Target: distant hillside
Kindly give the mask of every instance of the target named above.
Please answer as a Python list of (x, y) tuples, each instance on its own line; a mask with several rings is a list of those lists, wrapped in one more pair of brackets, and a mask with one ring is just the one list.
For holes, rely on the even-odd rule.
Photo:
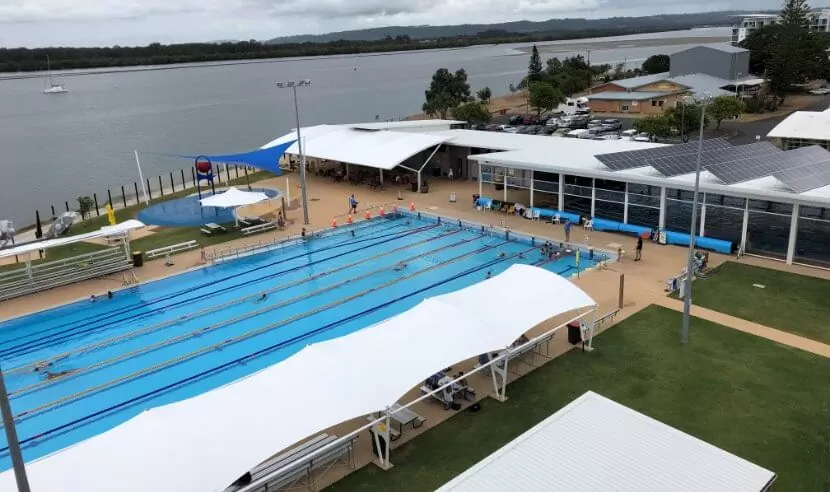
[(732, 25), (737, 20), (733, 17), (749, 12), (743, 11), (724, 11), (718, 12), (691, 14), (663, 15), (640, 17), (618, 17), (603, 19), (552, 19), (537, 22), (529, 21), (522, 21), (494, 24), (474, 24), (431, 26), (396, 26), (339, 32), (317, 35), (300, 35), (275, 38), (265, 42), (273, 44), (306, 43), (325, 43), (343, 40), (348, 41), (376, 41), (391, 37), (406, 36), (414, 40), (423, 40), (464, 36), (474, 36), (483, 32), (502, 32), (522, 34), (533, 33), (562, 33), (575, 31), (631, 29), (655, 30), (677, 30), (695, 27)]

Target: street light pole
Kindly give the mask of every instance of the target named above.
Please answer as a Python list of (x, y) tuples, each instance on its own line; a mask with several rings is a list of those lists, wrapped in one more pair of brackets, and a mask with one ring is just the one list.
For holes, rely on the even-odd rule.
[(311, 81), (306, 79), (295, 82), (293, 80), (285, 82), (277, 82), (278, 88), (291, 88), (293, 91), (296, 125), (297, 142), (300, 158), (301, 190), (302, 188), (302, 204), (304, 221), (304, 225), (309, 225), (307, 192), (306, 163), (302, 140), (299, 114), (297, 94), (297, 87), (305, 87), (311, 85)]
[(9, 401), (1, 367), (0, 369), (0, 411), (7, 439), (8, 446), (17, 485), (18, 492), (30, 492), (30, 489), (15, 426), (14, 419)]
[[(688, 343), (689, 339), (692, 280), (693, 274), (695, 240), (696, 234), (697, 211), (700, 181), (701, 166), (703, 142), (703, 134), (705, 118), (705, 103), (701, 102), (700, 106), (701, 108), (699, 128), (699, 138), (696, 164), (692, 214), (690, 232), (690, 237), (685, 284), (681, 342), (684, 344)], [(710, 98), (705, 92), (702, 96), (702, 101), (706, 101)]]

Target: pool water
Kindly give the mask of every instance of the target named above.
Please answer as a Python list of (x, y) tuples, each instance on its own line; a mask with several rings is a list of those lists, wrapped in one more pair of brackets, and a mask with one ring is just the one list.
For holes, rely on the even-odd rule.
[[(375, 219), (277, 249), (218, 264), (117, 292), (112, 299), (82, 301), (0, 323), (0, 354), (25, 460), (32, 460), (108, 430), (149, 408), (192, 397), (281, 361), (308, 344), (342, 336), (412, 308), (424, 298), (457, 290), (495, 275), (516, 263), (532, 264), (569, 276), (577, 272), (574, 255), (549, 260), (527, 239), (511, 237), (430, 219), (401, 216)], [(4, 434), (0, 439), (0, 470), (11, 466)], [(596, 264), (584, 253), (579, 266), (583, 269)]]
[[(176, 227), (199, 226), (211, 223), (223, 224), (235, 221), (234, 208), (208, 207), (201, 207), (198, 194), (193, 194), (185, 197), (163, 201), (142, 209), (137, 215), (137, 219), (146, 224), (169, 227)], [(276, 198), (280, 196), (279, 190), (267, 188), (255, 188), (249, 191), (259, 191), (264, 193), (270, 198)], [(212, 195), (210, 188), (206, 186), (202, 191), (202, 198)], [(221, 189), (216, 192), (220, 194), (227, 190)]]

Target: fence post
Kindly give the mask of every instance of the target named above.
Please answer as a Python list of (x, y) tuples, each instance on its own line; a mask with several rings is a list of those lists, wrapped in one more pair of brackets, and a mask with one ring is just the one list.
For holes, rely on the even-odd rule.
[(227, 181), (229, 181), (232, 179), (230, 178), (229, 165), (226, 163), (224, 164), (227, 178)]
[(138, 204), (140, 203), (138, 189), (137, 184), (138, 183), (134, 181), (135, 195), (136, 200), (136, 204)]
[(108, 187), (107, 191), (108, 197), (108, 202), (110, 206), (110, 207), (114, 209), (114, 204), (112, 198), (111, 191)]
[(96, 214), (96, 216), (100, 216), (100, 213), (97, 198), (97, 193), (94, 192), (93, 195), (94, 203)]
[(65, 201), (65, 204), (66, 212), (69, 212), (70, 211), (68, 203), (68, 201)]
[(175, 192), (175, 185), (172, 172), (169, 173), (169, 174), (171, 185), (172, 192)]
[(184, 190), (187, 188), (185, 180), (184, 170), (182, 169), (180, 169), (181, 174), (182, 188)]
[(618, 307), (620, 310), (623, 309), (624, 301), (624, 274), (620, 274), (619, 281), (619, 294)]
[(151, 200), (152, 200), (152, 192), (149, 180), (149, 178), (146, 178), (146, 182), (148, 195), (148, 199)]
[(234, 164), (235, 169), (235, 173), (237, 180), (239, 177), (238, 165)]
[(158, 178), (160, 190), (159, 189), (160, 195), (160, 196), (164, 196), (163, 190), (163, 186), (162, 177), (163, 176), (159, 175)]
[(124, 208), (128, 207), (127, 206), (127, 202), (126, 199), (125, 190), (123, 185), (121, 185), (122, 197)]
[(196, 182), (197, 182), (196, 178), (195, 167), (191, 167), (190, 170), (191, 170), (192, 178), (192, 182), (194, 187), (196, 187)]
[(56, 217), (56, 213), (55, 210), (54, 205), (50, 205), (51, 211), (51, 215), (53, 218)]

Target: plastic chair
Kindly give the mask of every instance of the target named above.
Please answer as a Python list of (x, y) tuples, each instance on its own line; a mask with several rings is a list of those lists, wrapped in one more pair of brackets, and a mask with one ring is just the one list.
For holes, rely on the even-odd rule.
[(540, 211), (536, 210), (533, 210), (532, 213), (531, 220), (540, 220)]
[(561, 222), (561, 218), (559, 214), (554, 214), (551, 220), (551, 222), (554, 224), (560, 224)]
[(587, 220), (584, 224), (584, 229), (588, 231), (592, 231), (593, 229), (593, 220)]

